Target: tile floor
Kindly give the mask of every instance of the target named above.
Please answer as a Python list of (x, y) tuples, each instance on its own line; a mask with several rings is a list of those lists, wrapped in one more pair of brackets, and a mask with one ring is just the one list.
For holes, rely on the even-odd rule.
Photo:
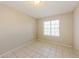
[(74, 53), (74, 49), (73, 51), (71, 47), (62, 46), (53, 44), (43, 43), (45, 42), (40, 42), (36, 41), (38, 42), (34, 42), (28, 45), (29, 46), (24, 46), (20, 48), (15, 50), (16, 51), (13, 51), (6, 53), (5, 54), (0, 56), (0, 57), (5, 58), (70, 58), (79, 57)]

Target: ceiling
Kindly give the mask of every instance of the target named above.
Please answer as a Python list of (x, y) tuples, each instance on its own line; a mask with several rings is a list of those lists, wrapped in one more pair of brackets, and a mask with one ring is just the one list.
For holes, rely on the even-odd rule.
[(8, 1), (4, 2), (0, 2), (0, 4), (5, 4), (14, 8), (20, 11), (21, 12), (22, 12), (35, 18), (39, 18), (46, 17), (54, 15), (62, 14), (63, 13), (72, 12), (79, 2), (77, 1), (41, 1), (39, 5), (35, 5), (34, 2), (35, 1)]

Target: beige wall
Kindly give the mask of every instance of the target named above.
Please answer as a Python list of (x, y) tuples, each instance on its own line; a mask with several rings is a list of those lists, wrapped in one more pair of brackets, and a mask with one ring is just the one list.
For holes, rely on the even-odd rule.
[[(62, 44), (69, 45), (67, 46), (72, 46), (72, 11), (71, 13), (61, 14), (63, 15), (58, 15), (46, 18), (40, 19), (38, 21), (38, 39), (40, 40), (49, 41), (53, 43), (56, 42)], [(47, 20), (51, 20), (49, 19), (53, 20), (57, 19), (60, 20), (60, 37), (59, 38), (53, 37), (44, 36), (43, 33), (43, 22)]]
[(75, 49), (79, 51), (79, 5), (74, 11), (74, 15), (73, 13), (74, 19), (73, 18), (74, 23), (74, 37), (73, 44)]
[(20, 45), (24, 43), (29, 41), (30, 40), (31, 40), (35, 39), (35, 35), (36, 33), (35, 31), (36, 27), (35, 29), (36, 21), (36, 20), (31, 17), (28, 16), (23, 14), (18, 11), (12, 9), (12, 8), (2, 5), (0, 5), (0, 53), (7, 51)]

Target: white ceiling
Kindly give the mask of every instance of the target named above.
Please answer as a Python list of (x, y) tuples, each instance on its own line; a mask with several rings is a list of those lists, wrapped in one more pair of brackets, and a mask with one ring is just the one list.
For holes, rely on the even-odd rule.
[(6, 2), (0, 2), (1, 4), (5, 4), (14, 8), (15, 8), (20, 11), (24, 13), (33, 17), (38, 18), (50, 16), (60, 14), (69, 12), (73, 11), (73, 10), (77, 5), (79, 2), (78, 1), (74, 2), (76, 1), (42, 1), (39, 6), (40, 7), (36, 6), (38, 7), (35, 6), (33, 1), (8, 1)]

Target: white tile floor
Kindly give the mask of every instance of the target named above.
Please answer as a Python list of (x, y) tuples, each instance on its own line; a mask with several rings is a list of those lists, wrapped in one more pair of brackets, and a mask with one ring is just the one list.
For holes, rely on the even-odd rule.
[(70, 58), (77, 57), (75, 53), (74, 54), (74, 49), (73, 51), (71, 47), (69, 47), (63, 46), (51, 44), (46, 43), (42, 42), (36, 42), (38, 41), (34, 42), (30, 44), (27, 46), (22, 47), (14, 51), (9, 52), (4, 54), (5, 55), (0, 56), (3, 58)]

